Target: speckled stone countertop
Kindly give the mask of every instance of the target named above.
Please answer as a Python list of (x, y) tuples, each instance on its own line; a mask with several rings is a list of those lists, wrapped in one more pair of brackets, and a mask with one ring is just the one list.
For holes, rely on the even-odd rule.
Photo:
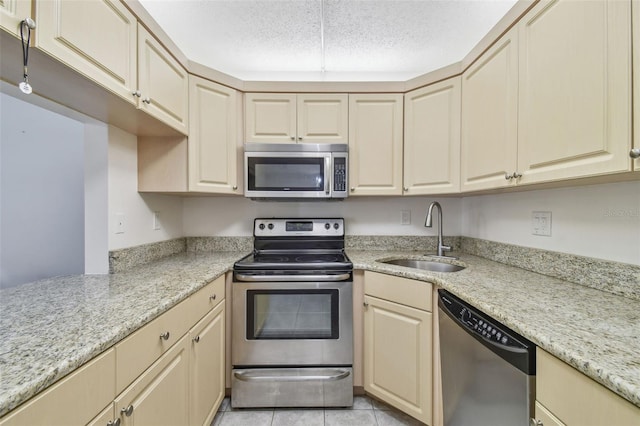
[(640, 301), (627, 298), (470, 255), (452, 253), (460, 259), (453, 262), (467, 266), (464, 270), (453, 273), (441, 273), (424, 271), (381, 263), (377, 261), (397, 257), (424, 258), (418, 252), (368, 251), (349, 250), (348, 254), (355, 268), (390, 274), (434, 283), (451, 292), (529, 339), (542, 348), (636, 405), (640, 408)]
[[(0, 291), (0, 416), (7, 412), (116, 343), (230, 269), (246, 253), (236, 252), (188, 252), (175, 255), (111, 275), (58, 277)], [(468, 267), (457, 273), (433, 273), (379, 263), (379, 259), (395, 257), (421, 257), (410, 251), (365, 251), (349, 249), (347, 253), (357, 269), (376, 271), (434, 283), (452, 292), (531, 340), (541, 347), (640, 407), (640, 301), (634, 300), (516, 268), (475, 256), (462, 254), (459, 260)]]
[(110, 347), (230, 269), (235, 261), (247, 253), (229, 252), (190, 252), (177, 254), (121, 273), (109, 275), (85, 275), (52, 278), (0, 291), (0, 417), (7, 412)]

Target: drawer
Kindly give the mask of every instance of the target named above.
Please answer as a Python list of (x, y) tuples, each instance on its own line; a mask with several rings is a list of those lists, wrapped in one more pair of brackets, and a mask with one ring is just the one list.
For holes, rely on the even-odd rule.
[(389, 275), (369, 271), (365, 271), (364, 288), (365, 294), (426, 311), (431, 312), (432, 308), (432, 284), (427, 282), (420, 281)]
[(85, 424), (115, 399), (115, 351), (110, 349), (39, 394), (0, 420), (0, 426), (26, 425), (31, 426), (45, 425), (49, 426), (62, 425)]
[(190, 297), (191, 311), (190, 309), (191, 320), (191, 325), (194, 325), (212, 309), (218, 305), (221, 301), (225, 299), (225, 275), (223, 275), (214, 280)]
[[(190, 299), (181, 302), (116, 345), (116, 389), (118, 394), (183, 336), (193, 324), (190, 320)], [(161, 335), (167, 336), (166, 340)]]

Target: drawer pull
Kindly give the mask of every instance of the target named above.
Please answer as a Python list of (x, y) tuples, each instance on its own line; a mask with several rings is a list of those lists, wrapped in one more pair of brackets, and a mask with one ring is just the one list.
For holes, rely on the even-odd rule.
[(199, 343), (200, 339), (200, 336), (199, 335), (194, 338), (193, 337), (193, 341), (196, 343)]
[(215, 295), (217, 294), (212, 294), (214, 295), (210, 296), (210, 301), (215, 301), (217, 296)]
[(120, 418), (115, 419), (117, 420), (110, 420), (107, 424), (107, 426), (120, 426), (121, 421)]
[(121, 413), (127, 416), (128, 418), (133, 413), (133, 409), (134, 409), (133, 405), (129, 405), (128, 407), (124, 408), (121, 409)]
[(167, 330), (167, 332), (165, 332), (160, 335), (160, 339), (164, 340), (168, 340), (170, 336), (170, 334)]

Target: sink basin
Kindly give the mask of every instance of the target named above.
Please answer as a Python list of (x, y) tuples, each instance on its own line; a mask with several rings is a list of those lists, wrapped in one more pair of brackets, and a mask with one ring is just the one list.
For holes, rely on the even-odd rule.
[(417, 259), (408, 259), (402, 258), (400, 259), (396, 259), (381, 261), (381, 263), (389, 264), (424, 270), (436, 272), (456, 272), (465, 269), (465, 267), (453, 264)]

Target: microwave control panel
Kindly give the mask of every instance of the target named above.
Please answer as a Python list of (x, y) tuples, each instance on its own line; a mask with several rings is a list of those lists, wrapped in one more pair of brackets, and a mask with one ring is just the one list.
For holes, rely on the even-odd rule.
[(344, 192), (347, 190), (346, 161), (347, 159), (344, 157), (334, 157), (333, 184), (333, 192)]

